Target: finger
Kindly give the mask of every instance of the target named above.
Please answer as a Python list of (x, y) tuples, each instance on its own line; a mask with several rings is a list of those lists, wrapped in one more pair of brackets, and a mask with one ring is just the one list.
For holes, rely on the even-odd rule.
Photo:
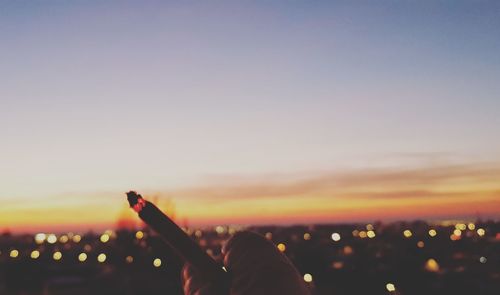
[(273, 244), (263, 237), (257, 234), (249, 232), (242, 232), (235, 235), (226, 245), (224, 249), (226, 266), (231, 273), (233, 278), (231, 289), (231, 294), (243, 295), (252, 294), (288, 294), (298, 295), (309, 294), (302, 278), (288, 258), (280, 252)]

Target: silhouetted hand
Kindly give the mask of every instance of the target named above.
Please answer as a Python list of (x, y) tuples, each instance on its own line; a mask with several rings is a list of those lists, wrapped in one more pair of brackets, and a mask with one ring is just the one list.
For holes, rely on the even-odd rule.
[[(224, 264), (231, 276), (230, 288), (229, 295), (274, 295), (278, 294), (285, 295), (310, 295), (309, 291), (302, 278), (296, 269), (284, 254), (278, 251), (275, 246), (260, 235), (250, 232), (241, 232), (234, 235), (227, 243), (223, 249), (224, 260)], [(224, 294), (217, 294), (213, 286), (202, 277), (190, 266), (186, 265), (182, 272), (185, 295), (226, 295)]]

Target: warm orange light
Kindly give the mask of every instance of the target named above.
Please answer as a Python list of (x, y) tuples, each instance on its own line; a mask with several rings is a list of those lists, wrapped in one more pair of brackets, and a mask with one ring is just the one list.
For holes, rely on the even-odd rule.
[(135, 235), (136, 238), (138, 239), (142, 239), (144, 237), (144, 233), (141, 231), (137, 231)]
[(79, 235), (74, 235), (72, 239), (73, 242), (75, 243), (79, 243), (81, 240), (81, 236)]
[(303, 238), (305, 240), (310, 240), (311, 238), (311, 234), (309, 233), (304, 233)]
[(420, 248), (424, 248), (425, 244), (423, 241), (418, 241), (417, 243), (417, 247)]
[(439, 265), (437, 261), (434, 259), (432, 258), (427, 260), (425, 265), (425, 269), (430, 272), (438, 272), (439, 270)]
[(126, 263), (130, 263), (129, 264), (133, 262), (134, 260), (135, 259), (131, 256), (127, 256), (125, 259)]
[(279, 243), (277, 246), (278, 250), (281, 252), (285, 252), (286, 250), (286, 245), (283, 243)]

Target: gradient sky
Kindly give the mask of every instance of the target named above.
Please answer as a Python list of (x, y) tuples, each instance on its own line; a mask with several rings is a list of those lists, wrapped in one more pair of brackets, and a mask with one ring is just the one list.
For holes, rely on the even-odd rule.
[(238, 223), (286, 223), (419, 218), (500, 217), (500, 1), (426, 1), (183, 1), (178, 3), (161, 1), (0, 1), (0, 230), (54, 230), (64, 228), (111, 227), (119, 216), (126, 217), (124, 192), (132, 188), (158, 198), (160, 204), (174, 202), (177, 216), (193, 224)]

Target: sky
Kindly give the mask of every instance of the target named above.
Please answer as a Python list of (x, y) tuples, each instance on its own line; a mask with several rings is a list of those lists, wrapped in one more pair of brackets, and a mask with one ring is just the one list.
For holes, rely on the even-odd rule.
[(240, 224), (283, 224), (377, 220), (500, 217), (500, 5), (499, 1), (224, 1), (0, 1), (0, 230), (25, 231), (110, 228), (120, 219), (134, 219), (126, 207), (124, 193), (132, 188), (157, 201), (181, 222), (196, 225), (231, 223)]

